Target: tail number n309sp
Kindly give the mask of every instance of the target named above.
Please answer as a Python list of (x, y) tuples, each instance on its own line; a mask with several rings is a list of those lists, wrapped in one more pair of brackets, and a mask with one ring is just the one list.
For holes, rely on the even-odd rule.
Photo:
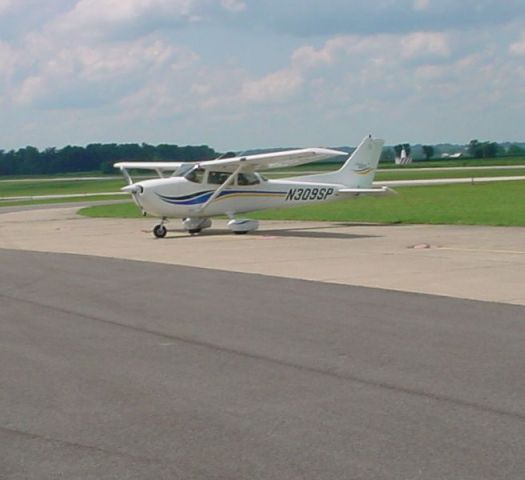
[(303, 201), (322, 200), (326, 200), (328, 196), (332, 195), (334, 192), (334, 188), (298, 188), (294, 189), (289, 190), (285, 200), (288, 201)]

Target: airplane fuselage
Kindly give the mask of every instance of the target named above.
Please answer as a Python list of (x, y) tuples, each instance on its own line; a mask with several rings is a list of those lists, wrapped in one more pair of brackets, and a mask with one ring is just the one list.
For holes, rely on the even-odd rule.
[(210, 200), (218, 186), (206, 183), (198, 184), (189, 181), (182, 177), (171, 178), (148, 180), (140, 182), (141, 191), (135, 195), (137, 201), (145, 212), (154, 216), (170, 218), (201, 217), (207, 217), (226, 214), (231, 216), (241, 213), (265, 209), (279, 208), (318, 203), (338, 199), (338, 189), (343, 186), (336, 184), (301, 182), (286, 180), (262, 180), (256, 185), (231, 185), (226, 187), (214, 198)]
[[(202, 162), (123, 162), (115, 164), (123, 173), (129, 184), (121, 190), (131, 193), (135, 201), (144, 212), (162, 219), (153, 229), (153, 235), (160, 239), (168, 233), (165, 224), (169, 218), (182, 218), (183, 228), (193, 235), (211, 226), (211, 217), (225, 215), (229, 217), (227, 227), (236, 234), (252, 232), (258, 228), (258, 221), (239, 217), (240, 214), (259, 210), (285, 208), (331, 201), (341, 198), (350, 198), (362, 195), (387, 193), (386, 187), (374, 188), (372, 184), (383, 144), (383, 140), (374, 140), (370, 136), (365, 138), (338, 170), (269, 181), (255, 171), (296, 166), (346, 154), (340, 151), (321, 148), (300, 149), (243, 156), (230, 156)], [(147, 169), (156, 171), (160, 178), (133, 182), (128, 170), (133, 169)], [(170, 177), (166, 176), (166, 172), (172, 172)]]

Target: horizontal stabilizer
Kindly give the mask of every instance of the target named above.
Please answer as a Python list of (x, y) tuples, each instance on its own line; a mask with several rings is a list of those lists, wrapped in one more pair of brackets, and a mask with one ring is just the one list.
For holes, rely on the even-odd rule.
[(379, 188), (343, 188), (338, 190), (338, 193), (359, 194), (366, 194), (370, 195), (377, 194), (397, 194), (397, 192), (387, 187), (384, 186)]

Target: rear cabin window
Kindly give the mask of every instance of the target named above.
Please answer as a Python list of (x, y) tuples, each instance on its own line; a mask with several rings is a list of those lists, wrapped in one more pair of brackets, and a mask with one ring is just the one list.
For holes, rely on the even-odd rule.
[(205, 171), (201, 168), (196, 168), (186, 175), (185, 178), (189, 181), (196, 183), (202, 183), (203, 181)]
[(258, 178), (255, 174), (251, 173), (239, 173), (237, 177), (237, 184), (240, 186), (250, 185), (254, 185), (259, 183), (259, 179)]

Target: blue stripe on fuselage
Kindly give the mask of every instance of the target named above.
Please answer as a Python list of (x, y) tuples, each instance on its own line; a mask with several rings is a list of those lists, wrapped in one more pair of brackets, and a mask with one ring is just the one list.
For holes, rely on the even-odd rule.
[[(207, 202), (213, 194), (213, 191), (203, 191), (201, 192), (197, 192), (193, 194), (181, 196), (167, 196), (156, 193), (156, 194), (161, 200), (174, 205), (196, 205)], [(237, 194), (251, 194), (278, 195), (283, 195), (287, 192), (280, 192), (257, 190), (226, 190), (219, 193), (217, 198)]]

